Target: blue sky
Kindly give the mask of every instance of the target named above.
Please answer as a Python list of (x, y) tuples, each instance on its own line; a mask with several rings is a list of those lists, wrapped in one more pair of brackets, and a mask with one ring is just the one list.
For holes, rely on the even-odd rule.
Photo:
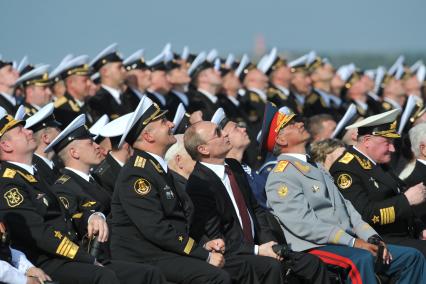
[(195, 0), (164, 0), (149, 1), (123, 0), (119, 1), (103, 0), (72, 0), (68, 1), (52, 0), (2, 0), (0, 4), (1, 15), (0, 20), (0, 53), (5, 59), (18, 60), (27, 54), (32, 63), (42, 62), (56, 64), (66, 53), (86, 54), (92, 57), (110, 43), (118, 41), (120, 49), (125, 56), (140, 48), (144, 48), (148, 58), (156, 55), (167, 42), (171, 42), (174, 50), (181, 51), (184, 45), (188, 45), (192, 51), (198, 52), (205, 49), (217, 48), (224, 57), (229, 52), (240, 54), (244, 52), (253, 53), (256, 41), (263, 42), (266, 49), (276, 45), (280, 50), (296, 52), (308, 51), (314, 49), (321, 53), (356, 53), (371, 52), (381, 54), (411, 52), (425, 53), (426, 47), (425, 29), (426, 25), (426, 1), (416, 0), (397, 1), (369, 0), (348, 1), (344, 0), (251, 1), (235, 0), (215, 0), (211, 1)]

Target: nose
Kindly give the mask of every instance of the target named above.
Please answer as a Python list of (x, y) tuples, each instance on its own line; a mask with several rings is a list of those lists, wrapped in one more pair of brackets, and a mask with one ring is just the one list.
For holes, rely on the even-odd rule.
[(395, 152), (395, 148), (393, 143), (390, 143), (389, 146), (389, 152), (393, 152), (391, 153)]
[(49, 87), (45, 87), (45, 91), (44, 89), (46, 95), (49, 96), (53, 95), (52, 94), (52, 92), (50, 88)]

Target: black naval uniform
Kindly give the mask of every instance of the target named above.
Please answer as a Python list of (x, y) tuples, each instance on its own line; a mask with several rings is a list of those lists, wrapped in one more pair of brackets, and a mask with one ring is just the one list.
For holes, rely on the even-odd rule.
[(25, 108), (25, 113), (26, 113), (25, 117), (27, 118), (33, 115), (38, 112), (38, 109), (32, 105), (26, 102), (23, 103), (23, 104)]
[(332, 166), (329, 171), (333, 176), (336, 184), (343, 196), (350, 201), (361, 215), (363, 219), (373, 227), (387, 243), (409, 246), (416, 248), (426, 255), (426, 242), (418, 239), (419, 232), (424, 229), (424, 225), (415, 223), (414, 212), (403, 192), (405, 188), (405, 184), (395, 175), (389, 170), (382, 165), (374, 165), (370, 160), (351, 146)]
[(96, 168), (93, 173), (93, 176), (98, 183), (106, 190), (112, 195), (114, 189), (115, 183), (122, 168), (120, 164), (111, 156), (111, 152), (109, 152), (106, 157)]
[(115, 119), (122, 115), (126, 114), (126, 109), (123, 104), (119, 104), (109, 92), (105, 88), (101, 87), (101, 88), (96, 94), (96, 95), (90, 98), (87, 103), (90, 108), (91, 114), (93, 121), (97, 121), (103, 114), (107, 114), (111, 120)]
[(203, 120), (210, 120), (214, 114), (215, 112), (220, 106), (219, 100), (215, 101), (217, 102), (212, 102), (207, 96), (202, 93), (198, 91), (194, 91), (189, 97), (189, 101), (188, 112), (192, 113), (199, 110), (203, 112), (202, 113)]
[[(123, 108), (123, 112), (125, 113), (129, 113), (134, 111), (139, 103), (141, 99), (137, 93), (130, 87), (128, 86), (121, 96)], [(141, 97), (145, 95), (141, 93)]]
[[(61, 205), (57, 198), (45, 183), (37, 177), (29, 173), (22, 168), (11, 163), (2, 161), (1, 166), (0, 186), (4, 195), (0, 200), (0, 216), (7, 226), (14, 247), (23, 252), (34, 265), (42, 269), (55, 280), (65, 283), (119, 283), (114, 273), (108, 269), (103, 269), (94, 265), (95, 258), (86, 253), (84, 249), (77, 245), (78, 237), (67, 211)], [(87, 221), (89, 214), (83, 214)]]
[[(231, 278), (244, 283), (257, 283), (254, 273), (247, 263), (234, 258), (226, 259), (224, 270), (207, 263), (209, 252), (203, 248), (202, 244), (197, 243), (189, 236), (189, 228), (193, 213), (193, 205), (185, 192), (174, 186), (173, 178), (170, 172), (166, 173), (159, 163), (147, 152), (135, 150), (134, 154), (125, 165), (118, 178), (113, 196), (112, 207), (112, 231), (111, 250), (113, 259), (148, 263), (158, 267), (166, 277), (168, 281), (188, 283), (231, 283)], [(229, 276), (225, 271), (232, 271)]]
[(90, 114), (89, 109), (86, 102), (81, 108), (75, 99), (67, 92), (63, 96), (57, 99), (54, 103), (54, 107), (55, 107), (54, 111), (55, 119), (61, 123), (64, 128), (78, 116), (82, 114), (86, 114), (86, 124), (91, 126), (94, 122)]
[[(407, 187), (411, 187), (417, 185), (417, 184), (423, 182), (426, 186), (426, 165), (418, 160), (416, 160), (415, 166), (413, 170), (410, 175), (406, 178), (404, 180), (405, 184), (406, 182)], [(424, 222), (422, 223), (426, 223), (426, 203), (423, 203), (412, 207), (417, 217), (418, 216)]]
[(57, 168), (54, 163), (53, 169), (39, 156), (35, 154), (33, 156), (32, 162), (39, 177), (49, 185), (53, 185), (53, 184), (60, 175), (61, 174), (58, 168)]
[(14, 105), (2, 95), (0, 93), (0, 106), (4, 108), (8, 114), (13, 115), (15, 115), (16, 111), (17, 111), (18, 107), (17, 105)]

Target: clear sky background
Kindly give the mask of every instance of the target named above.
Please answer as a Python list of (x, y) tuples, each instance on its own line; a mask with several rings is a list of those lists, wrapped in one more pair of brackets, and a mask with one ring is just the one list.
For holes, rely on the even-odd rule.
[(353, 1), (343, 0), (283, 0), (279, 1), (265, 0), (251, 1), (245, 0), (157, 0), (153, 1), (141, 0), (123, 0), (119, 1), (105, 0), (0, 0), (0, 53), (6, 59), (19, 61), (24, 55), (28, 55), (31, 63), (49, 63), (54, 65), (68, 53), (76, 55), (86, 54), (92, 57), (110, 43), (117, 42), (124, 56), (129, 55), (139, 48), (145, 48), (147, 58), (155, 56), (167, 42), (171, 42), (174, 50), (180, 52), (185, 44), (194, 52), (216, 48), (223, 57), (230, 52), (240, 55), (245, 52), (250, 54), (277, 46), (279, 50), (300, 53), (313, 49), (331, 57), (338, 54), (360, 54), (395, 55), (402, 53), (421, 55), (426, 54), (426, 0), (357, 0)]

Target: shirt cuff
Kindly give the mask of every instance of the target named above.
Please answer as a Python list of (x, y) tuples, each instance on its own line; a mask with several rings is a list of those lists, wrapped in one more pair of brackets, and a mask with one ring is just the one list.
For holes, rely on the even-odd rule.
[(254, 245), (254, 255), (258, 255), (259, 253), (259, 246), (258, 245)]
[(102, 217), (105, 221), (106, 219), (106, 218), (104, 214), (100, 212), (94, 212), (96, 213), (91, 214), (88, 219), (88, 223), (90, 223), (91, 218), (95, 215)]
[(353, 238), (349, 243), (349, 247), (354, 247), (356, 240), (356, 238)]

